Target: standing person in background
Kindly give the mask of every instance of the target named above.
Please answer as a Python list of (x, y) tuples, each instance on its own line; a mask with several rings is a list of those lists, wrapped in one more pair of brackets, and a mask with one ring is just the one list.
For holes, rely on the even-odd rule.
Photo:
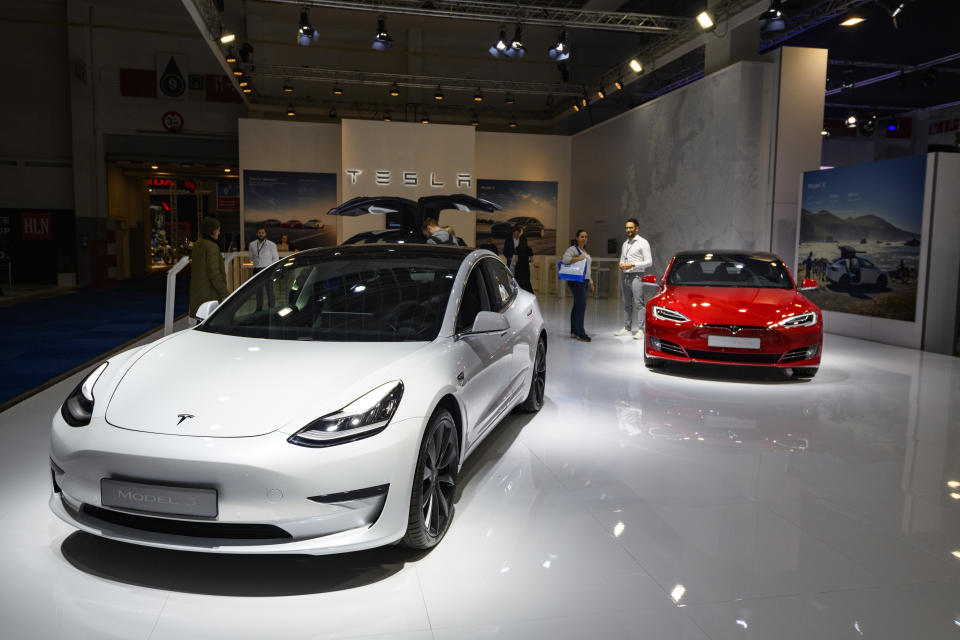
[(590, 278), (591, 256), (584, 251), (588, 236), (585, 230), (578, 230), (576, 235), (571, 245), (565, 252), (562, 257), (563, 264), (572, 264), (586, 259), (586, 264), (583, 282), (566, 281), (574, 300), (573, 307), (571, 311), (571, 337), (590, 343), (591, 339), (585, 332), (584, 322), (587, 292), (593, 293), (594, 285)]
[(621, 291), (624, 304), (624, 324), (622, 329), (616, 331), (614, 335), (624, 335), (632, 333), (633, 317), (636, 309), (638, 329), (634, 335), (634, 339), (642, 339), (645, 322), (645, 305), (642, 278), (645, 269), (653, 265), (649, 241), (638, 235), (639, 223), (635, 218), (630, 218), (625, 224), (625, 231), (627, 238), (622, 246), (619, 267), (621, 274)]
[(804, 262), (805, 268), (805, 277), (810, 279), (813, 265), (813, 255), (811, 250)]
[(422, 230), (428, 244), (458, 245), (456, 237), (451, 233), (439, 225), (435, 218), (429, 217), (423, 221)]
[[(248, 248), (248, 254), (253, 263), (253, 271), (254, 275), (278, 260), (279, 256), (276, 244), (269, 240), (264, 226), (260, 225), (256, 230), (257, 239), (251, 241)], [(275, 302), (274, 293), (271, 283), (266, 284), (269, 306), (273, 307)], [(262, 310), (263, 293), (261, 288), (256, 291), (256, 311)]]
[(515, 260), (516, 248), (523, 233), (523, 227), (517, 223), (511, 228), (511, 233), (506, 239), (504, 243), (504, 248), (503, 252), (506, 264), (510, 271), (514, 273), (516, 264)]
[(514, 273), (519, 286), (525, 290), (533, 293), (533, 289), (530, 277), (530, 273), (533, 250), (529, 247), (526, 235), (521, 235), (515, 253), (515, 261), (516, 265)]
[(201, 235), (193, 247), (191, 257), (191, 270), (189, 315), (194, 324), (198, 307), (205, 302), (214, 300), (221, 302), (228, 294), (224, 263), (218, 243), (221, 227), (220, 221), (213, 217), (205, 217), (200, 224)]

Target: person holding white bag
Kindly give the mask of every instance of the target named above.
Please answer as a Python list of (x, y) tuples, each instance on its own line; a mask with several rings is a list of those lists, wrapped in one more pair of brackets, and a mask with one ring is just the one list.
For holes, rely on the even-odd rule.
[(575, 238), (570, 247), (563, 253), (560, 269), (560, 278), (566, 280), (574, 301), (571, 313), (571, 336), (581, 341), (590, 342), (591, 338), (586, 334), (584, 326), (587, 292), (594, 293), (594, 285), (590, 277), (591, 256), (584, 250), (589, 236), (583, 229), (577, 231)]

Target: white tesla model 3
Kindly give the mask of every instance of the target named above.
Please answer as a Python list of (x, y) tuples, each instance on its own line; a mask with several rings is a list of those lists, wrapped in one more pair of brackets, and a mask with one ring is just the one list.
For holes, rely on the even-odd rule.
[(81, 530), (121, 541), (173, 549), (238, 553), (334, 553), (400, 542), (412, 548), (432, 548), (450, 527), (460, 464), (513, 408), (537, 412), (544, 400), (547, 338), (536, 297), (520, 289), (503, 264), (488, 251), (436, 246), (360, 245), (302, 251), (259, 273), (218, 306), (207, 302), (197, 315), (205, 318), (199, 326), (119, 354), (102, 363), (71, 393), (53, 420), (51, 452), (53, 487), (49, 505), (58, 516)]

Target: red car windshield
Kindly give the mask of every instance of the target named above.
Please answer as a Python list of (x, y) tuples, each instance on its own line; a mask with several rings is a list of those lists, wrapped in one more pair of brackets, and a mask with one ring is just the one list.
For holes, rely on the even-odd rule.
[(704, 253), (695, 254), (685, 253), (676, 255), (667, 277), (667, 285), (794, 289), (795, 285), (783, 262), (774, 256), (766, 255), (753, 255), (742, 253)]

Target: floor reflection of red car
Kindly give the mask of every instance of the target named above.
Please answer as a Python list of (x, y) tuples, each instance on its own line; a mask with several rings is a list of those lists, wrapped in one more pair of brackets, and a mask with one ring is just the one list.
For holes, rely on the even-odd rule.
[[(676, 254), (667, 269), (659, 293), (647, 302), (644, 360), (648, 367), (660, 366), (667, 361), (675, 361), (790, 368), (794, 377), (807, 378), (815, 375), (820, 363), (822, 344), (822, 318), (820, 309), (799, 292), (816, 286), (816, 281), (805, 279), (799, 289), (785, 264), (774, 254), (748, 251), (689, 251)], [(644, 282), (656, 282), (654, 275), (644, 276)]]

